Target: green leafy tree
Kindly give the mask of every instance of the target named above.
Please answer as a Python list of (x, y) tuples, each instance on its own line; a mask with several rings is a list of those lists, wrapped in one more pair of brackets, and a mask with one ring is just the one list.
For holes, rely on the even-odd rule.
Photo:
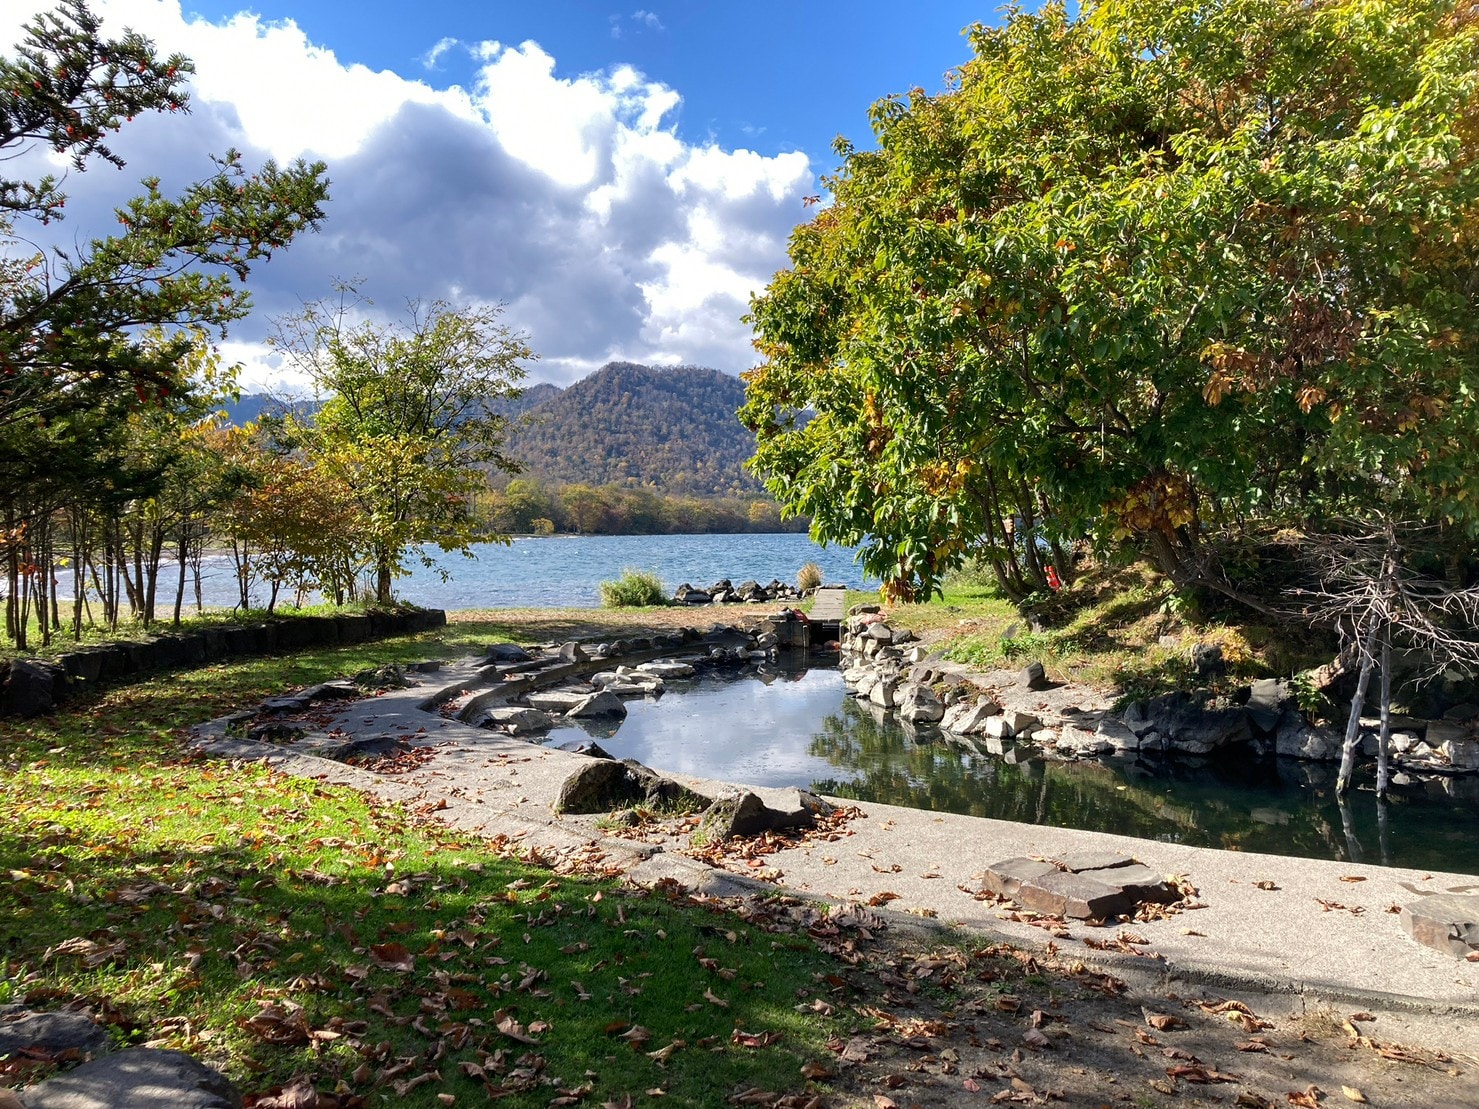
[(429, 544), (464, 552), (473, 541), (492, 539), (474, 512), (475, 495), (485, 488), (487, 469), (513, 471), (518, 467), (502, 452), (507, 423), (496, 403), (514, 398), (525, 372), (521, 363), (534, 357), (523, 336), (501, 323), (501, 308), (455, 307), (439, 300), (428, 307), (412, 304), (404, 324), (392, 325), (351, 319), (358, 305), (347, 287), (338, 301), (310, 303), (298, 314), (278, 321), (274, 343), (294, 366), (306, 373), (326, 400), (309, 428), (290, 420), (290, 429), (312, 463), (345, 484), (361, 508), (360, 538), (368, 546), (378, 602), (391, 601), (393, 578), (408, 570), (404, 558)]
[[(121, 557), (120, 513), (157, 493), (164, 455), (139, 449), (137, 413), (152, 406), (179, 414), (193, 407), (200, 331), (219, 333), (250, 310), (243, 283), (253, 267), (320, 220), (327, 187), (323, 163), (249, 169), (235, 151), (225, 152), (210, 175), (167, 197), (155, 176), (143, 179), (141, 192), (117, 209), (117, 229), (93, 238), (73, 235), (68, 249), (44, 250), (31, 245), (37, 228), (64, 219), (66, 196), (54, 173), (28, 179), (0, 173), (0, 554), (7, 564), (7, 631), (24, 646), (27, 595), (42, 603), (55, 551), (50, 536), (54, 514), (64, 506), (79, 530), (104, 538), (109, 583)], [(12, 57), (0, 57), (0, 162), (8, 169), (29, 153), (46, 149), (80, 173), (100, 161), (122, 168), (123, 161), (110, 144), (115, 133), (140, 114), (187, 112), (186, 80), (194, 68), (179, 54), (161, 58), (149, 40), (131, 32), (108, 38), (83, 0), (67, 0), (28, 23)], [(45, 628), (56, 619), (55, 603), (37, 605)], [(73, 535), (74, 569), (81, 568), (80, 535)], [(118, 591), (104, 585), (113, 612)]]
[(845, 162), (830, 184), (834, 201), (792, 235), (791, 264), (751, 306), (762, 365), (750, 373), (743, 419), (759, 436), (753, 467), (790, 512), (810, 514), (818, 538), (863, 544), (866, 565), (904, 595), (932, 589), (942, 573), (972, 554), (984, 559), (1014, 595), (1042, 587), (1069, 540), (1133, 541), (1179, 582), (1234, 590), (1213, 560), (1211, 538), (1277, 522), (1309, 523), (1376, 499), (1474, 533), (1479, 472), (1471, 463), (1479, 422), (1474, 274), (1479, 30), (1470, 8), (1447, 0), (1339, 0), (1314, 6), (1289, 0), (1106, 0), (1072, 18), (1057, 4), (970, 32), (974, 54), (945, 93), (885, 99), (872, 108), (877, 150), (840, 149)]

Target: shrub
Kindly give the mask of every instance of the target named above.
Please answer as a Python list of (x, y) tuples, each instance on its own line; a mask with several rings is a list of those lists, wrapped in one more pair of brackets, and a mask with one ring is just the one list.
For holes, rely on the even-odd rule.
[(809, 561), (800, 568), (796, 576), (796, 583), (798, 590), (805, 592), (816, 589), (823, 584), (823, 575), (821, 569), (815, 561)]
[(663, 584), (654, 572), (624, 568), (620, 578), (614, 581), (602, 581), (599, 586), (603, 605), (610, 608), (656, 606), (665, 604), (667, 599)]

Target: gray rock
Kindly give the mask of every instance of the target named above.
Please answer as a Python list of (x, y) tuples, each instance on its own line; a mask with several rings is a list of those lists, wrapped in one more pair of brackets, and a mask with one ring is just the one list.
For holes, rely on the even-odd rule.
[(40, 715), (52, 711), (64, 696), (71, 680), (63, 666), (34, 659), (14, 659), (10, 663), (3, 685), (0, 689), (0, 714), (25, 718)]
[(1124, 722), (1106, 715), (1097, 725), (1095, 734), (1110, 744), (1115, 750), (1138, 750), (1141, 745), (1141, 736)]
[(1479, 770), (1479, 742), (1472, 739), (1464, 740), (1447, 740), (1441, 744), (1440, 752), (1455, 770)]
[(558, 657), (567, 662), (582, 662), (590, 660), (589, 654), (581, 644), (575, 641), (568, 641), (561, 646)]
[(530, 693), (527, 697), (530, 706), (540, 711), (557, 715), (563, 715), (586, 699), (590, 694), (568, 690), (546, 690)]
[(109, 1040), (106, 1030), (85, 1013), (69, 1010), (39, 1012), (22, 1010), (0, 1016), (0, 1058), (30, 1048), (37, 1048), (53, 1054), (73, 1047), (85, 1054), (97, 1054), (108, 1050)]
[(1219, 676), (1226, 673), (1226, 666), (1221, 645), (1198, 643), (1191, 648), (1191, 663), (1199, 677), (1208, 678)]
[(720, 795), (713, 800), (691, 838), (694, 843), (701, 844), (719, 842), (736, 836), (754, 834), (766, 829), (764, 802), (756, 793), (745, 790), (733, 790)]
[(553, 727), (554, 721), (551, 715), (537, 709), (518, 706), (501, 706), (488, 711), (485, 720), (485, 725), (493, 725), (516, 736), (547, 732)]
[(674, 679), (688, 677), (694, 674), (694, 668), (691, 664), (668, 660), (640, 663), (635, 669), (641, 673), (648, 674), (663, 679)]
[(354, 739), (345, 735), (331, 735), (320, 732), (307, 732), (294, 741), (294, 748), (301, 753), (332, 760), (342, 761), (357, 753), (358, 749)]
[(869, 691), (868, 697), (871, 702), (885, 709), (893, 708), (896, 702), (895, 695), (897, 688), (897, 679), (880, 675)]
[(346, 680), (326, 682), (303, 689), (300, 695), (312, 702), (339, 700), (355, 700), (363, 697), (363, 692), (358, 686)]
[(903, 695), (898, 701), (897, 710), (901, 719), (911, 724), (934, 723), (942, 719), (945, 712), (945, 706), (938, 696), (927, 685), (909, 684), (903, 687)]
[(1275, 739), (1277, 755), (1315, 761), (1329, 761), (1340, 756), (1341, 738), (1329, 730), (1303, 722), (1295, 716), (1297, 723), (1292, 723), (1287, 719), (1281, 724)]
[(1250, 688), (1249, 695), (1244, 707), (1253, 728), (1260, 736), (1268, 737), (1275, 734), (1279, 726), (1283, 713), (1290, 703), (1287, 683), (1279, 679), (1267, 678), (1254, 682)]
[(1107, 871), (1096, 872), (1095, 876), (1110, 884), (1117, 885), (1135, 902), (1151, 901), (1168, 904), (1179, 897), (1179, 893), (1163, 876), (1143, 864), (1136, 863), (1130, 866)]
[(1435, 749), (1448, 742), (1466, 740), (1473, 738), (1474, 733), (1467, 725), (1452, 721), (1431, 721), (1427, 724), (1424, 734), (1424, 741)]
[(1402, 927), (1416, 942), (1463, 959), (1479, 948), (1479, 895), (1436, 894), (1421, 898), (1402, 907), (1400, 917)]
[(356, 686), (369, 689), (407, 689), (411, 684), (407, 679), (402, 668), (394, 663), (358, 672), (353, 676), (352, 681)]
[(1050, 688), (1051, 684), (1047, 677), (1042, 662), (1032, 661), (1018, 673), (1016, 681), (1018, 686), (1035, 691)]
[(300, 712), (309, 707), (312, 699), (304, 694), (292, 694), (266, 698), (260, 702), (259, 708), (262, 713), (293, 713)]
[(962, 701), (950, 707), (941, 721), (943, 727), (959, 735), (968, 735), (979, 734), (985, 730), (987, 721), (1001, 712), (1001, 707), (992, 700), (982, 699)]
[(863, 636), (881, 644), (892, 645), (894, 632), (885, 622), (875, 622), (866, 626), (863, 631)]
[(578, 754), (583, 754), (592, 758), (609, 760), (614, 757), (597, 743), (593, 741), (582, 741), (572, 740), (559, 745), (556, 749)]
[(601, 690), (586, 697), (568, 710), (566, 715), (572, 718), (623, 716), (627, 715), (627, 708), (621, 699), (608, 690)]
[(498, 643), (490, 646), (486, 649), (482, 657), (483, 663), (514, 663), (531, 661), (533, 656), (521, 646), (511, 643)]
[(184, 1052), (143, 1048), (134, 1048), (100, 1057), (73, 1070), (28, 1088), (23, 1095), (24, 1109), (151, 1109), (168, 1106), (172, 1109), (239, 1109), (242, 1100), (238, 1091), (224, 1076)]
[(1003, 718), (1011, 730), (1011, 736), (1024, 736), (1041, 726), (1042, 720), (1037, 716), (1014, 709), (1006, 708), (1003, 712)]
[(556, 813), (601, 813), (639, 803), (702, 803), (702, 798), (677, 782), (663, 777), (631, 760), (619, 762), (597, 758), (579, 767), (565, 780), (552, 807)]

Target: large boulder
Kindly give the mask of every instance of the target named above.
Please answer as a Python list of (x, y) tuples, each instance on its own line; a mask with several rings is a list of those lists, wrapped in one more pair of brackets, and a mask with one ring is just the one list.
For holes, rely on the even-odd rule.
[(974, 735), (985, 731), (987, 720), (1001, 713), (1001, 706), (989, 699), (978, 698), (959, 702), (948, 709), (941, 721), (941, 727), (958, 735)]
[(515, 736), (535, 734), (549, 731), (553, 726), (554, 721), (551, 715), (538, 709), (509, 705), (490, 709), (482, 722), (482, 726), (491, 726)]
[(601, 690), (586, 697), (569, 709), (566, 714), (570, 718), (624, 716), (628, 713), (626, 707), (619, 697), (607, 690)]
[(664, 777), (632, 760), (617, 762), (602, 758), (594, 758), (582, 765), (566, 779), (552, 807), (556, 813), (584, 814), (605, 812), (637, 804), (662, 805), (682, 804), (697, 807), (705, 803), (705, 799), (673, 780)]

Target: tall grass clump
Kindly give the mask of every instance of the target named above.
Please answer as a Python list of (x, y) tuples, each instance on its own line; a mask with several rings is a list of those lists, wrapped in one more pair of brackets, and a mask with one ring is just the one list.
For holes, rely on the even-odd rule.
[(624, 568), (620, 578), (613, 581), (602, 581), (599, 586), (603, 605), (610, 608), (662, 606), (668, 601), (663, 584), (656, 574), (650, 571)]
[(808, 561), (798, 571), (796, 577), (797, 588), (803, 593), (820, 587), (823, 582), (823, 575), (820, 567), (815, 561)]

